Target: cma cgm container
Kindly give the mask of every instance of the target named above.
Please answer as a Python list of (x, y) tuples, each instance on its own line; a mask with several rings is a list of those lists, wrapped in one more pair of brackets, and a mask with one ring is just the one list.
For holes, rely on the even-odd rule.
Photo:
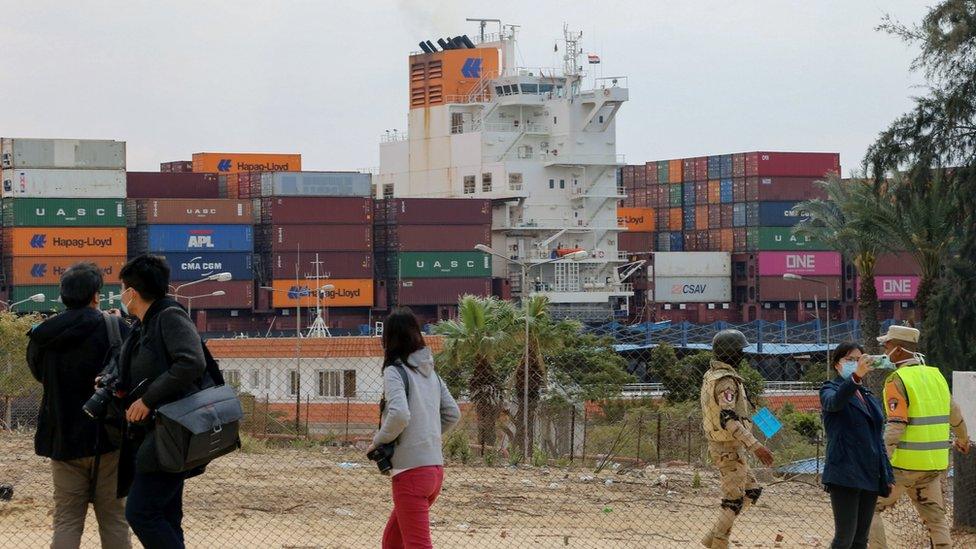
[(397, 270), (400, 278), (478, 278), (491, 276), (491, 257), (485, 253), (473, 251), (455, 251), (453, 252), (402, 252), (394, 256), (397, 263)]
[(262, 224), (355, 224), (370, 223), (373, 218), (372, 200), (367, 197), (271, 197), (255, 201), (259, 206), (260, 211), (258, 217)]
[(478, 225), (395, 225), (387, 227), (388, 233), (387, 249), (403, 251), (470, 251), (478, 244), (490, 245), (490, 227)]
[(33, 198), (4, 199), (2, 206), (2, 225), (12, 227), (48, 227), (67, 226), (83, 227), (106, 226), (118, 227), (126, 225), (125, 200), (120, 198), (73, 199), (61, 198), (38, 199)]
[(822, 177), (831, 173), (840, 174), (839, 153), (772, 152), (751, 152), (745, 154), (744, 160), (745, 164), (744, 176), (783, 176), (806, 177)]
[(301, 171), (301, 154), (247, 153), (222, 153), (202, 152), (192, 154), (193, 172), (216, 173), (257, 172), (282, 171)]
[(247, 200), (209, 199), (153, 199), (137, 201), (137, 217), (140, 224), (253, 224), (252, 202)]
[(172, 198), (219, 198), (219, 193), (217, 177), (214, 173), (173, 173), (151, 172), (126, 172), (126, 187), (127, 197), (131, 199)]
[(654, 300), (660, 302), (682, 303), (705, 302), (731, 302), (731, 278), (727, 276), (688, 276), (668, 277), (656, 276), (654, 280)]
[[(382, 221), (390, 224), (417, 225), (443, 224), (448, 225), (491, 225), (491, 201), (478, 199), (411, 198), (406, 199), (390, 199), (381, 201), (385, 215)], [(382, 222), (377, 215), (377, 223)]]
[(760, 202), (758, 208), (758, 222), (759, 226), (772, 227), (790, 227), (795, 225), (805, 218), (804, 212), (793, 209), (799, 204), (790, 200), (786, 202)]
[(371, 195), (371, 175), (367, 173), (351, 172), (299, 172), (282, 171), (263, 173), (261, 177), (261, 197), (284, 196), (355, 196), (366, 197)]
[(0, 166), (4, 169), (56, 168), (76, 170), (85, 169), (124, 170), (126, 163), (126, 142), (106, 140), (39, 139), (21, 138), (3, 138), (0, 142)]
[(785, 274), (796, 274), (806, 276), (821, 276), (825, 277), (838, 276), (842, 275), (841, 264), (841, 254), (837, 252), (787, 252), (767, 251), (758, 253), (758, 268), (760, 276), (781, 276)]
[(396, 283), (395, 296), (397, 305), (403, 306), (422, 305), (452, 305), (457, 303), (460, 296), (466, 295), (487, 296), (491, 295), (492, 287), (492, 282), (490, 278), (419, 278), (415, 279), (402, 279)]
[(205, 251), (196, 253), (169, 253), (165, 256), (171, 268), (171, 280), (182, 281), (197, 280), (217, 273), (230, 272), (234, 281), (249, 280), (253, 278), (252, 254), (248, 252), (209, 252)]
[(2, 198), (124, 198), (126, 194), (126, 174), (124, 170), (79, 170), (57, 169), (3, 169), (2, 174)]
[[(297, 278), (304, 279), (319, 276), (330, 278), (347, 279), (364, 279), (372, 276), (373, 267), (372, 254), (368, 252), (321, 252), (305, 250), (300, 253), (257, 254), (255, 270), (260, 280), (292, 279), (296, 278), (296, 264), (298, 269)], [(315, 261), (320, 262), (317, 269)]]
[(91, 262), (97, 265), (102, 272), (104, 284), (119, 284), (119, 271), (128, 259), (124, 256), (82, 256), (50, 257), (8, 257), (4, 264), (4, 270), (7, 283), (14, 285), (55, 285), (60, 284), (60, 278), (70, 267), (83, 262)]
[(731, 277), (731, 255), (727, 252), (683, 252), (673, 253), (658, 252), (653, 255), (653, 271), (655, 277)]
[[(233, 281), (225, 282), (210, 281), (198, 283), (180, 290), (176, 298), (183, 306), (188, 304), (187, 297), (192, 297), (192, 310), (209, 309), (252, 309), (254, 304), (254, 284), (251, 280)], [(221, 290), (225, 295), (216, 296), (210, 295)]]
[(787, 250), (829, 250), (830, 248), (823, 243), (810, 237), (793, 235), (791, 227), (760, 227), (748, 229), (750, 231), (755, 231), (759, 250), (764, 251)]
[(8, 228), (3, 231), (3, 248), (9, 256), (53, 256), (57, 257), (90, 256), (121, 256), (127, 254), (127, 232), (125, 228), (90, 227), (86, 228), (66, 227), (44, 227), (40, 228)]
[(146, 230), (147, 238), (147, 249), (151, 252), (253, 252), (253, 240), (252, 227), (248, 225), (149, 225)]
[(825, 301), (828, 294), (831, 301), (839, 301), (842, 297), (842, 278), (834, 276), (812, 276), (805, 280), (793, 280), (785, 279), (780, 276), (760, 276), (758, 280), (758, 287), (759, 299), (764, 302), (771, 301), (814, 301), (815, 295), (819, 301)]
[(287, 252), (338, 251), (370, 251), (372, 247), (372, 227), (366, 223), (355, 225), (276, 225), (260, 227), (259, 251)]
[[(297, 281), (293, 280), (276, 280), (272, 283), (273, 291), (272, 303), (274, 308), (294, 308), (299, 305), (303, 307), (315, 307), (319, 302), (316, 296), (317, 290), (328, 284), (334, 286), (334, 290), (322, 291), (321, 306), (326, 307), (373, 307), (374, 295), (374, 285), (372, 279), (328, 279), (319, 281), (306, 279)], [(269, 291), (261, 287), (258, 291)]]
[[(60, 296), (60, 285), (35, 285), (13, 286), (10, 293), (10, 301), (15, 302), (27, 300), (32, 296), (39, 293), (45, 295), (45, 301), (41, 303), (30, 301), (19, 304), (14, 310), (18, 312), (59, 312), (66, 309), (58, 300)], [(119, 296), (122, 288), (118, 285), (104, 285), (100, 293), (100, 308), (104, 310), (118, 307), (118, 298), (110, 303), (109, 296)]]

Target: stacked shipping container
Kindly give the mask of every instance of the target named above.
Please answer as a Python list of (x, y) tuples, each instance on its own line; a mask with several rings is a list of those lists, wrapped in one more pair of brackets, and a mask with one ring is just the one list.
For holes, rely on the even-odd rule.
[[(103, 290), (105, 297), (119, 293), (118, 272), (126, 260), (127, 238), (125, 226), (125, 143), (116, 141), (3, 138), (0, 142), (0, 166), (2, 170), (2, 245), (0, 249), (0, 285), (11, 301), (17, 302), (39, 293), (46, 295), (44, 303), (26, 302), (16, 310), (48, 312), (64, 310), (59, 301), (60, 275), (72, 265), (82, 261), (92, 261), (103, 270), (106, 284)], [(109, 299), (103, 299), (103, 307), (110, 307)]]

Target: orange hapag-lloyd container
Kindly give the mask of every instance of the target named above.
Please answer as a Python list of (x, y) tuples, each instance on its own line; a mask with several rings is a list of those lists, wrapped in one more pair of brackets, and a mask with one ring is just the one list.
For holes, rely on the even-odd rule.
[(255, 171), (301, 171), (301, 154), (249, 153), (214, 153), (204, 152), (192, 154), (193, 172), (208, 172), (224, 174)]
[(13, 285), (58, 285), (64, 272), (74, 265), (83, 262), (91, 262), (98, 266), (103, 275), (104, 283), (108, 285), (119, 284), (119, 272), (127, 260), (126, 255), (105, 257), (97, 256), (86, 257), (76, 256), (54, 257), (15, 257), (11, 259), (11, 270), (8, 274), (9, 282)]
[(4, 235), (5, 248), (11, 256), (43, 257), (88, 256), (123, 256), (127, 254), (127, 231), (125, 227), (118, 228), (98, 227), (48, 227), (46, 228), (7, 228)]
[(618, 225), (626, 227), (629, 232), (653, 232), (655, 229), (655, 213), (653, 208), (643, 207), (618, 207), (617, 211)]
[[(313, 307), (317, 306), (316, 294), (319, 287), (323, 287), (330, 284), (334, 286), (334, 290), (326, 291), (320, 305), (324, 307), (371, 307), (374, 303), (374, 283), (372, 279), (327, 279), (315, 280), (303, 279), (298, 281), (292, 280), (276, 280), (272, 281), (273, 293), (273, 308), (293, 308), (300, 304), (303, 307)], [(269, 291), (263, 289), (257, 291)]]

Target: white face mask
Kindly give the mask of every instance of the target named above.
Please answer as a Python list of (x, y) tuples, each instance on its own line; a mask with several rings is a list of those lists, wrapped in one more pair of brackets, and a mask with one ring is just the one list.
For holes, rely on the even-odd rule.
[[(918, 364), (925, 365), (925, 357), (922, 353), (914, 352), (910, 352), (913, 358), (905, 359), (896, 362), (892, 361), (893, 364), (898, 365), (910, 362), (917, 362)], [(896, 350), (900, 349), (905, 350), (900, 347), (894, 347), (890, 352), (886, 351), (884, 354), (890, 359), (892, 354)]]
[(132, 300), (127, 304), (124, 298), (125, 294), (132, 288), (126, 288), (120, 295), (119, 302), (120, 300), (120, 308), (121, 312), (125, 315), (129, 315), (128, 307), (130, 303), (131, 305)]

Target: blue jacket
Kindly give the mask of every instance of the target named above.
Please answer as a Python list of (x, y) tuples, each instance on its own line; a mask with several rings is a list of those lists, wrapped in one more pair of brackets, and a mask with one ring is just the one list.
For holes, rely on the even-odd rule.
[[(893, 481), (893, 472), (884, 447), (883, 434), (885, 419), (881, 406), (867, 388), (838, 376), (833, 380), (825, 382), (820, 391), (820, 397), (824, 426), (827, 440), (826, 461), (823, 476), (823, 483), (828, 486), (833, 485), (878, 492), (883, 497), (889, 495), (889, 486)], [(858, 390), (864, 397), (864, 403), (855, 395)]]

